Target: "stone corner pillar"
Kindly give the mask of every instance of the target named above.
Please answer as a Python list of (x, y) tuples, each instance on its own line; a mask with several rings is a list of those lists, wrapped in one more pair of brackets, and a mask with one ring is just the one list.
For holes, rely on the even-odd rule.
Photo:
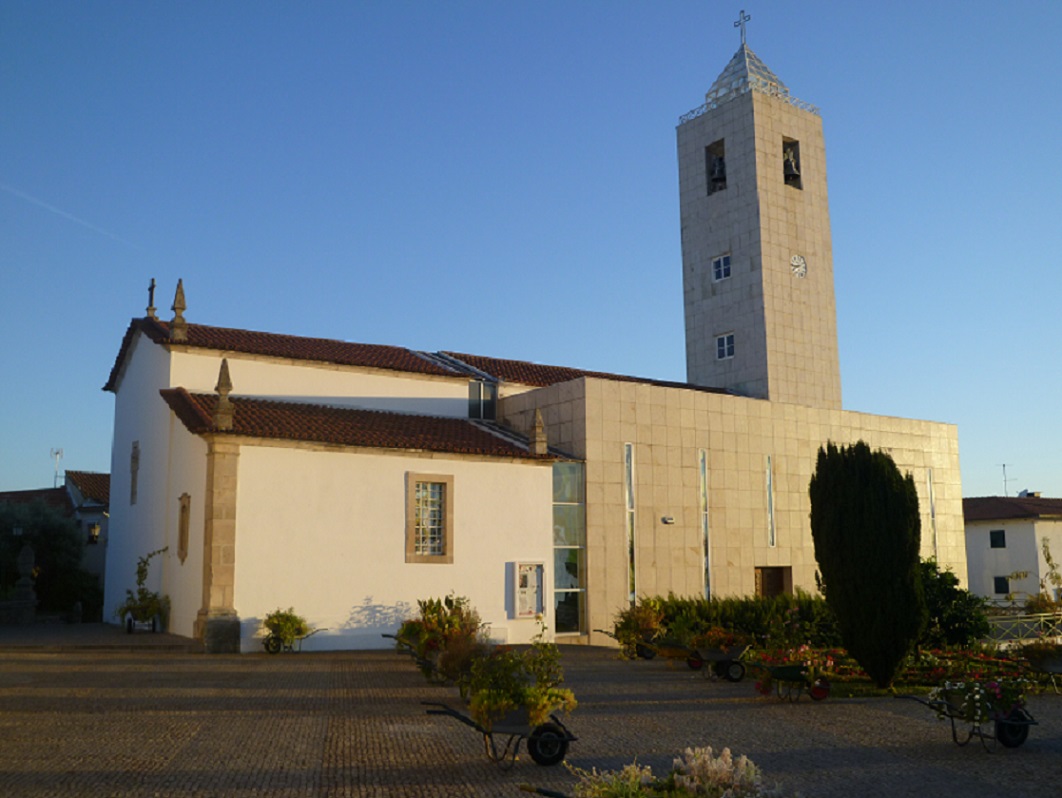
[(200, 610), (196, 618), (194, 636), (203, 642), (205, 653), (214, 654), (240, 653), (241, 639), (240, 619), (235, 610), (221, 609), (213, 610)]

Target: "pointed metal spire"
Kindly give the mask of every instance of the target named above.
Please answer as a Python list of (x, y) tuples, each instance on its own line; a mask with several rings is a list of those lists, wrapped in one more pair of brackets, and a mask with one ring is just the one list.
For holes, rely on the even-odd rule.
[(179, 279), (176, 291), (174, 302), (171, 308), (176, 314), (170, 323), (170, 339), (174, 341), (187, 341), (187, 323), (183, 316), (186, 305), (183, 287), (183, 281)]
[(548, 452), (548, 443), (543, 418), (540, 410), (536, 408), (535, 413), (533, 427), (529, 439), (529, 451), (533, 454), (539, 456), (545, 456)]
[(233, 387), (231, 381), (227, 359), (223, 359), (220, 367), (218, 380), (215, 390), (218, 394), (218, 401), (213, 418), (216, 429), (221, 430), (232, 430), (234, 409), (229, 396)]

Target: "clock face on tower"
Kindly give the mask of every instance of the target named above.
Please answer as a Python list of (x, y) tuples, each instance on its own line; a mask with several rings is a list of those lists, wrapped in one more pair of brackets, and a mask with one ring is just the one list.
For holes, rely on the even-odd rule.
[(796, 277), (803, 278), (807, 275), (807, 263), (804, 257), (800, 255), (793, 255), (791, 258), (790, 264), (792, 272)]

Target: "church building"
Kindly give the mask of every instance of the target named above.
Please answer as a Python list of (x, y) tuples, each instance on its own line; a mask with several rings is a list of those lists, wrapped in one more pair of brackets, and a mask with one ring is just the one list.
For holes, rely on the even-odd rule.
[(677, 383), (446, 351), (431, 352), (201, 325), (187, 320), (184, 286), (178, 283), (172, 319), (158, 319), (152, 296), (145, 316), (131, 321), (105, 388), (115, 394), (106, 607), (116, 607), (133, 584), (138, 559), (155, 550), (147, 586), (169, 596), (169, 631), (203, 639), (210, 651), (260, 651), (259, 621), (273, 609), (291, 607), (322, 631), (306, 641), (307, 649), (379, 648), (422, 598), (468, 596), (497, 640), (525, 644), (544, 626), (557, 642), (606, 644), (614, 615), (640, 596), (667, 595), (719, 597), (815, 590), (816, 565), (810, 529), (808, 488), (820, 446), (861, 441), (886, 451), (919, 488), (923, 554), (965, 577), (966, 565), (957, 429), (950, 424), (872, 415), (842, 409), (824, 139), (818, 109), (796, 99), (742, 40), (742, 44), (698, 108), (682, 117), (677, 128), (687, 382)]

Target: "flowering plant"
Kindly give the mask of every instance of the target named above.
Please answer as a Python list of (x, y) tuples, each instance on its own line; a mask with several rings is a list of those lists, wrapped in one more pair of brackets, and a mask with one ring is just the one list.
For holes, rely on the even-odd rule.
[(672, 798), (700, 797), (711, 798), (784, 798), (785, 794), (778, 785), (768, 787), (764, 785), (761, 771), (745, 756), (734, 758), (727, 747), (717, 756), (710, 747), (702, 748), (687, 748), (682, 756), (674, 760), (672, 769), (665, 777), (654, 777), (650, 768), (631, 764), (618, 771), (587, 771), (567, 766), (580, 779), (574, 789), (576, 798), (637, 798), (666, 795)]
[(977, 724), (1008, 716), (1015, 709), (1025, 706), (1025, 689), (1028, 681), (1020, 678), (1011, 680), (1002, 679), (989, 681), (946, 682), (941, 686), (930, 691), (928, 700), (943, 702), (948, 705), (948, 712), (941, 706), (937, 712), (939, 718), (946, 718), (950, 715), (960, 717), (969, 722)]
[(697, 648), (727, 650), (731, 648), (747, 645), (749, 641), (747, 637), (740, 633), (717, 626), (713, 626), (707, 630), (696, 635), (693, 639), (693, 647)]

